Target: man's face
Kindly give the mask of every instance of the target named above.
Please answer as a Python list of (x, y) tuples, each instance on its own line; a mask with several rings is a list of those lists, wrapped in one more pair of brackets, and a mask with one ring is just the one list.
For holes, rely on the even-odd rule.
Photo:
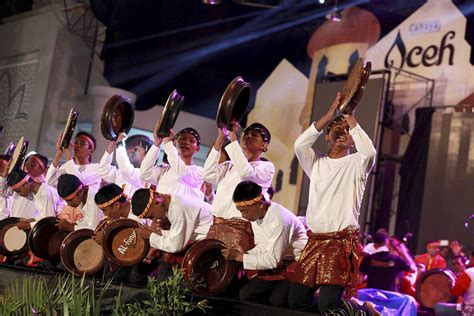
[(433, 243), (429, 243), (426, 248), (429, 255), (432, 256), (437, 256), (435, 255), (439, 254), (440, 249), (440, 245), (439, 242), (431, 242)]
[(255, 221), (259, 219), (262, 215), (263, 206), (263, 202), (258, 202), (250, 206), (240, 206), (236, 208), (241, 212), (243, 218), (249, 221)]
[(91, 145), (90, 140), (87, 136), (83, 135), (80, 135), (75, 138), (74, 143), (74, 157), (79, 158), (87, 158), (91, 156), (93, 152), (92, 143)]
[(22, 185), (14, 190), (16, 193), (23, 197), (28, 197), (28, 196), (30, 192), (30, 183), (27, 181)]
[(127, 154), (130, 161), (135, 168), (140, 168), (141, 164), (144, 159), (146, 155), (146, 150), (142, 147), (140, 141), (135, 141), (137, 142), (133, 142), (127, 146)]
[(82, 188), (76, 195), (70, 198), (64, 200), (67, 204), (68, 206), (73, 207), (78, 207), (81, 203), (86, 192), (84, 188)]
[(329, 132), (326, 136), (326, 140), (328, 144), (330, 150), (334, 148), (345, 149), (350, 149), (353, 145), (353, 139), (349, 132), (349, 126), (346, 121), (339, 121), (332, 126)]
[(120, 204), (117, 202), (116, 202), (108, 206), (100, 208), (103, 212), (105, 216), (113, 220), (119, 219), (121, 216), (120, 208)]
[(154, 193), (154, 199), (150, 207), (150, 209), (146, 216), (143, 218), (149, 219), (153, 219), (157, 220), (158, 219), (162, 219), (166, 218), (166, 210), (163, 205), (163, 200), (162, 196), (156, 193)]
[(257, 130), (254, 129), (246, 131), (243, 135), (241, 145), (242, 149), (249, 152), (254, 153), (263, 152), (265, 147), (266, 141), (265, 143), (262, 136)]
[(0, 159), (0, 174), (4, 172), (5, 168), (7, 167), (8, 161), (6, 160)]
[(31, 176), (33, 177), (37, 177), (43, 175), (45, 175), (46, 171), (46, 166), (44, 166), (44, 164), (42, 160), (41, 160), (36, 156), (30, 156), (26, 161), (24, 167), (25, 171)]
[(191, 157), (197, 152), (200, 150), (200, 147), (198, 146), (196, 138), (191, 134), (189, 133), (182, 133), (180, 134), (179, 134), (175, 141), (175, 144), (177, 148), (180, 157), (187, 158)]

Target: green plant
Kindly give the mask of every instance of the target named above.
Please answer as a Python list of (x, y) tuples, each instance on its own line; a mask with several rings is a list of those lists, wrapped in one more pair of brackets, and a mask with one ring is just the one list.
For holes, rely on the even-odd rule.
[(148, 279), (149, 299), (124, 305), (120, 305), (118, 300), (116, 300), (116, 306), (114, 312), (114, 316), (127, 316), (131, 314), (140, 316), (157, 315), (181, 315), (196, 309), (204, 311), (208, 308), (208, 300), (195, 301), (192, 297), (190, 291), (184, 282), (183, 273), (178, 269), (174, 267), (172, 276), (163, 281), (159, 282), (150, 277)]
[(111, 281), (105, 283), (103, 287), (97, 292), (93, 283), (86, 282), (84, 276), (79, 280), (72, 275), (66, 276), (60, 276), (49, 282), (44, 277), (38, 276), (25, 275), (22, 280), (21, 287), (18, 280), (10, 285), (5, 292), (3, 298), (0, 302), (0, 315), (46, 315), (50, 316), (57, 315), (73, 315), (96, 316), (100, 315), (100, 310), (102, 299), (105, 293), (110, 286)]

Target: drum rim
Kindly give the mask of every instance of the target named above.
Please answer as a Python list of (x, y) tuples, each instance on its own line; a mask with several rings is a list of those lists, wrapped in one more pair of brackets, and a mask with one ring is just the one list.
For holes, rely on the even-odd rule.
[[(346, 81), (341, 91), (341, 100), (338, 106), (339, 112), (344, 113), (350, 107), (353, 99), (359, 90), (364, 91), (369, 78), (371, 73), (371, 62), (364, 59), (360, 57), (350, 72)], [(348, 91), (349, 83), (353, 83), (351, 82), (356, 81), (357, 85), (352, 89)], [(345, 96), (342, 92), (349, 92)]]
[(136, 264), (142, 261), (146, 256), (149, 250), (150, 246), (149, 241), (146, 239), (144, 243), (145, 247), (143, 253), (143, 257), (137, 259), (132, 261), (124, 261), (119, 259), (114, 256), (112, 251), (108, 248), (108, 238), (112, 231), (123, 226), (124, 229), (129, 228), (139, 228), (139, 224), (136, 220), (125, 218), (121, 218), (111, 222), (111, 223), (104, 228), (102, 235), (101, 243), (104, 250), (104, 255), (105, 253), (106, 258), (112, 262), (121, 266), (131, 266)]
[(171, 92), (166, 102), (155, 132), (157, 136), (162, 137), (169, 136), (170, 129), (174, 126), (184, 103), (184, 96), (180, 95), (176, 89)]
[[(28, 240), (29, 234), (31, 230), (29, 230), (25, 232), (27, 236), (25, 244), (21, 249), (14, 251), (10, 251), (0, 245), (0, 255), (7, 256), (12, 256), (21, 254), (27, 252), (29, 248), (29, 244)], [(21, 219), (17, 217), (9, 217), (0, 221), (0, 229), (8, 225), (18, 223)]]
[[(192, 271), (192, 267), (193, 261), (189, 257), (196, 251), (195, 249), (201, 248), (203, 244), (207, 244), (219, 246), (221, 249), (225, 247), (224, 243), (217, 239), (204, 239), (193, 244), (188, 250), (183, 258), (182, 268), (184, 272), (184, 278), (188, 286), (195, 294), (202, 295), (208, 295), (212, 296), (221, 293), (230, 283), (233, 278), (229, 278), (227, 285), (221, 288), (211, 287), (209, 290), (205, 291), (197, 289), (191, 281), (190, 278), (189, 271)], [(226, 268), (226, 275), (229, 274), (233, 277), (235, 274), (235, 265), (232, 261), (227, 261)]]
[[(233, 113), (237, 111), (238, 122), (248, 110), (248, 104), (250, 100), (251, 92), (251, 85), (248, 81), (247, 83), (240, 75), (231, 81), (226, 88), (220, 100), (217, 112), (216, 119), (217, 126), (221, 128), (225, 127), (229, 129), (231, 128), (230, 123), (232, 119)], [(242, 104), (236, 104), (241, 97), (245, 96), (245, 102), (239, 102)], [(236, 105), (240, 105), (240, 107), (236, 109)], [(244, 92), (249, 95), (243, 95)]]
[(102, 259), (100, 264), (95, 268), (91, 270), (86, 271), (82, 271), (77, 268), (74, 262), (70, 262), (68, 259), (68, 255), (67, 251), (73, 251), (76, 249), (69, 249), (69, 247), (76, 238), (83, 237), (91, 237), (85, 239), (92, 239), (92, 237), (96, 232), (90, 229), (84, 228), (72, 232), (68, 234), (61, 244), (60, 251), (60, 255), (61, 261), (66, 269), (70, 272), (76, 275), (80, 276), (84, 274), (87, 275), (91, 275), (99, 271), (104, 265), (106, 260), (105, 257), (105, 252), (102, 246), (103, 254)]

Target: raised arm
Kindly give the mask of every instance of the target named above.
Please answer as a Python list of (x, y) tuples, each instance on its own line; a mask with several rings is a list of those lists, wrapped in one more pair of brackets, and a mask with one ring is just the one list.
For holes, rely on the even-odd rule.
[(210, 151), (204, 165), (204, 181), (214, 184), (218, 184), (225, 175), (227, 171), (228, 167), (228, 163), (223, 163), (219, 164), (220, 154), (223, 145), (226, 137), (222, 130), (218, 128), (218, 135), (215, 141), (213, 146)]

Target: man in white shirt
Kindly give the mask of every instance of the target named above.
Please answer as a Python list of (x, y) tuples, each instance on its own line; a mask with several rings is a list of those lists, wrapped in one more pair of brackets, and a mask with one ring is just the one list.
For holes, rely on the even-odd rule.
[[(143, 180), (152, 185), (156, 185), (156, 191), (165, 194), (181, 194), (203, 200), (205, 196), (201, 190), (203, 183), (203, 169), (193, 163), (193, 157), (200, 149), (200, 135), (195, 129), (188, 127), (178, 132), (175, 137), (172, 130), (169, 136), (164, 138), (158, 137), (154, 132), (154, 143), (148, 152), (140, 167), (140, 174)], [(160, 146), (163, 141), (164, 145), (164, 151), (167, 156), (168, 163), (164, 163), (158, 166), (154, 165), (159, 156)], [(174, 138), (176, 145), (173, 142)]]
[(63, 206), (64, 204), (58, 195), (56, 189), (43, 182), (37, 182), (25, 171), (19, 169), (11, 171), (7, 178), (7, 182), (10, 187), (15, 193), (24, 198), (31, 198), (39, 212), (39, 216), (32, 218), (23, 218), (18, 222), (17, 227), (23, 230), (30, 230), (39, 219), (50, 216), (56, 216), (58, 212)]
[(59, 177), (57, 190), (59, 195), (67, 204), (59, 213), (56, 226), (61, 230), (68, 231), (72, 231), (84, 228), (94, 230), (102, 217), (102, 212), (97, 206), (94, 201), (95, 193), (96, 193), (93, 189), (86, 186), (76, 176), (69, 174), (64, 174)]
[(222, 253), (226, 259), (242, 262), (250, 280), (240, 291), (240, 299), (247, 302), (268, 303), (273, 306), (282, 307), (287, 307), (289, 283), (287, 279), (286, 267), (292, 262), (299, 257), (307, 241), (306, 230), (301, 222), (293, 213), (277, 203), (264, 199), (262, 192), (262, 187), (251, 181), (244, 181), (238, 184), (233, 194), (234, 203), (245, 219), (251, 221), (255, 239), (255, 247), (245, 252), (240, 249), (223, 249)]
[[(74, 141), (74, 145), (70, 144), (67, 148), (61, 148), (61, 133), (59, 136), (56, 145), (56, 154), (48, 170), (46, 177), (46, 181), (52, 186), (57, 187), (59, 177), (63, 174), (71, 174), (76, 176), (80, 180), (82, 184), (91, 188), (96, 192), (99, 188), (101, 181), (99, 173), (99, 164), (95, 163), (91, 163), (91, 157), (96, 148), (96, 141), (93, 135), (83, 131), (76, 134)], [(60, 161), (64, 152), (66, 156), (66, 162), (60, 166)]]
[[(134, 214), (142, 219), (163, 220), (168, 219), (171, 225), (169, 231), (158, 229), (153, 230), (146, 228), (142, 228), (138, 229), (138, 235), (142, 238), (149, 239), (151, 247), (176, 255), (184, 250), (192, 242), (205, 239), (210, 227), (212, 223), (212, 216), (209, 210), (210, 205), (202, 200), (176, 194), (170, 195), (157, 193), (149, 189), (141, 189), (136, 191), (132, 199), (132, 209)], [(158, 280), (162, 280), (171, 275), (172, 267), (169, 259), (168, 262), (161, 262), (159, 271)]]
[[(0, 220), (2, 220), (10, 216), (12, 200), (12, 196), (2, 196), (4, 195), (0, 196)], [(0, 173), (1, 175), (6, 174), (7, 170), (8, 163), (11, 158), (10, 156), (1, 154), (3, 155), (0, 155)], [(6, 178), (0, 177), (0, 179), (4, 179)]]
[[(295, 151), (299, 162), (310, 179), (308, 207), (306, 213), (309, 240), (298, 263), (289, 292), (289, 304), (291, 309), (314, 309), (313, 298), (315, 291), (319, 288), (319, 296), (317, 306), (320, 313), (336, 308), (340, 302), (345, 285), (353, 284), (358, 264), (358, 244), (359, 230), (358, 217), (368, 174), (372, 167), (376, 155), (376, 151), (370, 139), (358, 124), (352, 114), (334, 117), (340, 100), (339, 93), (327, 113), (300, 135), (295, 142)], [(317, 138), (322, 135), (327, 125), (325, 140), (328, 144), (329, 150), (327, 155), (322, 155), (315, 152), (312, 147)], [(350, 150), (355, 146), (357, 153), (350, 154)]]
[[(41, 212), (37, 205), (34, 203), (32, 193), (25, 197), (24, 197), (13, 191), (7, 183), (8, 168), (5, 168), (0, 174), (0, 196), (9, 201), (10, 209), (9, 213), (4, 215), (8, 217), (16, 217), (28, 219), (41, 217)], [(35, 153), (26, 157), (23, 168), (28, 174), (31, 179), (38, 183), (43, 183), (45, 178), (45, 172), (46, 174), (48, 160), (45, 156), (38, 153)]]
[[(275, 170), (273, 163), (269, 161), (264, 161), (260, 159), (263, 152), (266, 152), (271, 139), (270, 133), (266, 127), (259, 123), (253, 123), (245, 129), (241, 144), (242, 148), (238, 143), (237, 133), (241, 126), (234, 120), (232, 130), (218, 129), (218, 135), (206, 161), (204, 167), (204, 181), (217, 185), (216, 193), (211, 207), (211, 211), (214, 216), (229, 219), (235, 217), (241, 218), (241, 214), (232, 201), (232, 195), (236, 187), (241, 181), (248, 180), (255, 182), (263, 188), (264, 197), (269, 200), (267, 190), (271, 185)], [(231, 160), (219, 164), (220, 154), (228, 133), (231, 142), (224, 148)]]
[[(151, 140), (147, 137), (143, 135), (133, 135), (125, 140), (126, 148), (120, 145), (125, 137), (125, 133), (120, 133), (115, 141), (110, 141), (107, 149), (99, 163), (99, 174), (102, 179), (110, 183), (114, 183), (120, 186), (125, 186), (124, 191), (126, 195), (131, 196), (138, 189), (145, 187), (145, 182), (140, 175), (140, 166), (148, 150), (152, 144)], [(118, 168), (112, 165), (113, 154), (115, 152)]]

